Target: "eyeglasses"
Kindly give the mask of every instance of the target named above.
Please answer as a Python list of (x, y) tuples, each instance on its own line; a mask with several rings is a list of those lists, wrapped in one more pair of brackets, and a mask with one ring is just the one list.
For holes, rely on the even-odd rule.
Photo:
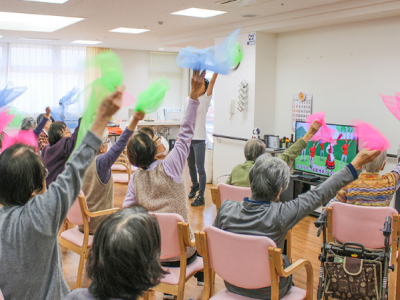
[(49, 174), (49, 172), (47, 168), (45, 168), (45, 178), (47, 178)]

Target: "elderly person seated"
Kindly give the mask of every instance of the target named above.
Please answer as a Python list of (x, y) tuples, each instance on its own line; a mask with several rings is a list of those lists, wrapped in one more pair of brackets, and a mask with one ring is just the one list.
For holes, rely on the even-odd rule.
[[(42, 151), (43, 151), (44, 147), (49, 144), (48, 136), (48, 132), (51, 125), (54, 121), (54, 120), (50, 115), (50, 119), (46, 122), (44, 127), (42, 131), (39, 135), (38, 137), (39, 143), (39, 150)], [(37, 123), (39, 124), (43, 118), (44, 118), (45, 114), (40, 114), (37, 118)]]
[[(132, 176), (128, 186), (128, 191), (122, 207), (127, 207), (135, 203), (139, 203), (151, 212), (168, 213), (176, 213), (182, 216), (185, 222), (189, 222), (188, 217), (187, 200), (185, 186), (183, 180), (183, 172), (187, 158), (189, 154), (191, 139), (193, 138), (197, 112), (199, 105), (199, 93), (203, 85), (205, 72), (200, 75), (200, 71), (194, 71), (192, 79), (192, 87), (184, 120), (181, 126), (180, 132), (175, 146), (169, 154), (164, 160), (157, 160), (155, 158), (157, 151), (156, 141), (146, 132), (139, 131), (135, 133), (128, 143), (127, 149), (128, 157), (132, 165), (136, 166), (139, 168)], [(179, 267), (180, 257), (178, 256), (161, 262), (164, 266), (173, 267)], [(187, 254), (188, 264), (192, 263), (196, 258), (196, 248), (188, 247)], [(195, 274), (201, 284), (203, 280), (200, 275)], [(194, 233), (190, 230), (190, 239), (194, 238)]]
[(332, 201), (358, 205), (381, 206), (389, 206), (393, 196), (399, 187), (400, 169), (400, 163), (390, 172), (380, 176), (379, 172), (384, 169), (386, 162), (386, 151), (382, 151), (380, 155), (373, 161), (363, 166), (362, 172), (359, 176), (359, 178), (340, 190)]
[(58, 240), (58, 234), (69, 210), (79, 193), (85, 172), (95, 157), (101, 145), (101, 138), (110, 118), (119, 108), (121, 104), (122, 92), (118, 91), (103, 101), (96, 116), (91, 129), (83, 139), (81, 144), (76, 150), (67, 164), (62, 175), (46, 191), (46, 170), (40, 156), (33, 151), (31, 147), (21, 144), (16, 144), (4, 150), (0, 156), (0, 205), (0, 237), (0, 286), (5, 299), (62, 299), (68, 294), (70, 290), (63, 276), (61, 252)]
[[(221, 206), (213, 225), (224, 230), (235, 233), (251, 235), (266, 236), (272, 239), (279, 248), (283, 248), (286, 235), (291, 228), (321, 205), (326, 205), (336, 192), (354, 180), (358, 177), (357, 170), (367, 163), (373, 161), (381, 152), (362, 150), (351, 163), (321, 184), (317, 188), (300, 195), (297, 199), (283, 203), (279, 202), (280, 194), (287, 189), (290, 178), (289, 167), (284, 160), (264, 154), (257, 159), (249, 174), (250, 184), (252, 194), (250, 198), (244, 198), (244, 202), (225, 200)], [(248, 297), (259, 299), (271, 299), (270, 287), (248, 290), (225, 282), (227, 289), (233, 293)], [(292, 285), (292, 278), (280, 278), (279, 285), (280, 289), (279, 293), (280, 299), (288, 292)], [(288, 259), (284, 256), (285, 268), (289, 265)]]
[(87, 272), (92, 281), (88, 289), (74, 289), (64, 300), (86, 300), (109, 299), (139, 299), (148, 289), (157, 286), (165, 272), (160, 264), (161, 239), (159, 226), (156, 217), (148, 214), (146, 209), (138, 204), (128, 208), (123, 209), (109, 216), (99, 227), (95, 234), (93, 244), (90, 250), (87, 263)]
[(79, 124), (72, 135), (65, 122), (59, 121), (52, 123), (48, 131), (49, 135), (49, 144), (44, 147), (41, 154), (44, 162), (45, 167), (48, 169), (48, 176), (46, 181), (47, 189), (51, 183), (56, 180), (57, 176), (64, 171), (65, 165), (73, 151), (75, 147), (78, 135), (80, 123), (79, 119)]
[(32, 117), (25, 117), (22, 121), (20, 130), (33, 130), (33, 131), (37, 137), (38, 137), (40, 133), (41, 133), (47, 122), (50, 118), (50, 112), (51, 112), (49, 107), (46, 108), (46, 113), (39, 123), (36, 123), (35, 119)]
[[(257, 139), (251, 139), (246, 142), (244, 153), (246, 160), (244, 164), (240, 164), (234, 167), (229, 177), (226, 182), (226, 184), (243, 187), (250, 187), (249, 176), (249, 171), (253, 166), (256, 159), (261, 155), (265, 153), (266, 146), (261, 140)], [(300, 139), (285, 151), (279, 158), (283, 160), (290, 166), (298, 155), (306, 148), (309, 141), (317, 132), (321, 126), (316, 120), (311, 125), (307, 133)]]
[[(128, 126), (123, 132), (117, 142), (107, 151), (107, 143), (109, 133), (107, 129), (104, 131), (102, 139), (102, 144), (95, 159), (89, 167), (85, 176), (84, 181), (82, 186), (82, 190), (86, 198), (89, 211), (93, 212), (103, 210), (114, 208), (114, 181), (111, 173), (111, 167), (123, 152), (139, 121), (144, 118), (144, 113), (140, 112), (136, 112), (132, 120)], [(101, 216), (94, 218), (90, 218), (89, 227), (89, 233), (94, 234), (97, 228), (108, 216)], [(79, 225), (79, 229), (83, 232), (83, 225)]]

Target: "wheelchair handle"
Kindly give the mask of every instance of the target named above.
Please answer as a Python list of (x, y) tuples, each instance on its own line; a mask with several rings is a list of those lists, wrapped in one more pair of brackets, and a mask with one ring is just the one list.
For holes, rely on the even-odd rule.
[(392, 218), (389, 216), (387, 216), (385, 220), (384, 227), (385, 228), (379, 230), (382, 231), (385, 237), (391, 236), (390, 235), (392, 231)]
[[(365, 248), (363, 244), (350, 242), (347, 242), (343, 244), (343, 251), (346, 251), (346, 247), (351, 246), (355, 246), (361, 248), (362, 253), (366, 252), (365, 251)], [(349, 251), (348, 249), (347, 251)]]

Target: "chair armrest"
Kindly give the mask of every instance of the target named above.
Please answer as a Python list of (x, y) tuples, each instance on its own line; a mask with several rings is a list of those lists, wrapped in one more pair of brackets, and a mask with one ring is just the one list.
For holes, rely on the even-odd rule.
[(196, 247), (197, 251), (200, 256), (204, 256), (203, 253), (201, 243), (201, 235), (200, 231), (196, 230), (198, 231), (195, 231), (195, 239)]
[(87, 216), (92, 217), (97, 217), (111, 214), (121, 209), (119, 208), (111, 208), (113, 209), (109, 209), (95, 212), (89, 212), (88, 208), (86, 211)]
[(288, 277), (298, 270), (302, 267), (305, 267), (306, 271), (307, 280), (306, 281), (306, 300), (313, 300), (313, 269), (310, 261), (304, 259), (300, 259), (295, 262), (284, 270), (283, 264), (282, 251), (280, 248), (273, 248), (273, 257), (276, 273), (280, 276), (284, 277)]

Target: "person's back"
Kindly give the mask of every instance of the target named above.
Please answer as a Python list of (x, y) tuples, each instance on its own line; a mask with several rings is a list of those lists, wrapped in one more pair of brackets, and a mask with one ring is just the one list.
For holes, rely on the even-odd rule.
[(392, 199), (399, 186), (400, 170), (400, 164), (395, 167), (391, 172), (381, 175), (378, 172), (384, 169), (386, 158), (386, 152), (382, 152), (374, 161), (364, 166), (363, 171), (359, 176), (359, 178), (339, 191), (333, 201), (336, 201), (349, 204), (369, 206), (389, 206)]

